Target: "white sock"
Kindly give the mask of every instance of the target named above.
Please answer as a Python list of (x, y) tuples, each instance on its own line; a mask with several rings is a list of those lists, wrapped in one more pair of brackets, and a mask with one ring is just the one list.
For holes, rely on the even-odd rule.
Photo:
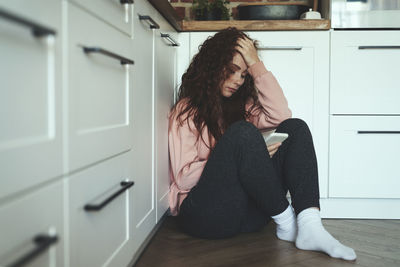
[(332, 257), (336, 258), (340, 258), (346, 260), (355, 260), (356, 256), (355, 251), (351, 248), (343, 245), (330, 234), (326, 231), (322, 223), (319, 210), (314, 208), (309, 208), (304, 210), (299, 214), (297, 218), (298, 228), (298, 234), (296, 240), (296, 247), (300, 249), (306, 250), (321, 251), (326, 253)]
[(282, 240), (293, 242), (296, 240), (297, 232), (296, 216), (291, 205), (289, 205), (287, 209), (281, 213), (272, 217), (272, 218), (275, 222), (277, 224), (276, 233), (277, 237)]

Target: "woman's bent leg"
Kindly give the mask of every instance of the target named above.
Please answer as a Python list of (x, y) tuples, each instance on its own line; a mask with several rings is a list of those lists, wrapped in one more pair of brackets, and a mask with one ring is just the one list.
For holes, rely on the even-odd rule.
[(274, 163), (278, 172), (283, 179), (285, 184), (289, 190), (291, 195), (293, 205), (297, 214), (298, 234), (296, 238), (296, 245), (299, 249), (321, 251), (326, 253), (332, 257), (348, 260), (354, 260), (356, 257), (354, 250), (343, 245), (326, 231), (322, 224), (319, 211), (319, 200), (318, 175), (316, 158), (311, 134), (305, 122), (298, 119), (290, 119), (281, 123), (277, 129), (278, 132), (285, 132), (289, 134), (289, 138), (283, 143), (274, 157)]
[(306, 123), (299, 119), (289, 119), (282, 122), (275, 131), (280, 132), (288, 133), (289, 137), (282, 143), (277, 152), (273, 157), (274, 164), (279, 176), (282, 177), (285, 187), (288, 188), (291, 196), (293, 206), (297, 215), (303, 210), (310, 207), (320, 207), (319, 202), (319, 192), (318, 175), (317, 162), (312, 137), (309, 129)]
[[(239, 121), (230, 126), (211, 153), (198, 184), (193, 188), (181, 206), (178, 219), (184, 231), (196, 236), (208, 238), (220, 238), (232, 236), (242, 231), (243, 224), (252, 225), (247, 221), (249, 199), (255, 203), (266, 216), (255, 216), (256, 220), (265, 220), (265, 224), (269, 217), (283, 212), (289, 204), (285, 196), (285, 191), (282, 184), (274, 169), (273, 163), (269, 156), (265, 143), (258, 129), (250, 123), (243, 121)], [(259, 221), (253, 224), (260, 225)]]

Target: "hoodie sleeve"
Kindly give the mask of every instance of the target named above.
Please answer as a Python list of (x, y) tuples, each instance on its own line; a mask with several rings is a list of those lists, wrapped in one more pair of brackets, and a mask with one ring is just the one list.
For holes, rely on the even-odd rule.
[(185, 193), (191, 190), (198, 182), (207, 160), (203, 159), (200, 159), (197, 144), (198, 140), (193, 121), (189, 117), (189, 122), (184, 121), (183, 125), (178, 125), (175, 115), (170, 120), (169, 135), (168, 133), (169, 143), (170, 162), (172, 178), (171, 185), (176, 186), (180, 193), (181, 192)]
[[(253, 78), (255, 83), (255, 86), (258, 92), (258, 100), (262, 106), (262, 110), (258, 110), (256, 109), (251, 111), (251, 116), (249, 120), (251, 122), (259, 129), (270, 128), (275, 128), (283, 121), (291, 117), (292, 115), (291, 111), (288, 106), (288, 103), (278, 82), (272, 73), (265, 68), (264, 64), (260, 61), (250, 66), (248, 71)], [(252, 101), (246, 104), (246, 109), (249, 110), (252, 105)]]

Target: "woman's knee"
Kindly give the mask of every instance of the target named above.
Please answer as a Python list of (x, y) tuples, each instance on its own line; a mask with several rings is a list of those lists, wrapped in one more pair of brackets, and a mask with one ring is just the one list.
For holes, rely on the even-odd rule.
[(309, 128), (307, 124), (304, 120), (297, 118), (291, 118), (281, 122), (282, 123), (278, 126), (277, 131), (280, 132), (292, 133), (305, 132), (310, 132)]

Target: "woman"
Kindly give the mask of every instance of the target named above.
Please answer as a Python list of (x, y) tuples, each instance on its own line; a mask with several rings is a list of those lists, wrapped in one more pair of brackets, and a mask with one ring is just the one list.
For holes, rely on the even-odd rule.
[[(302, 120), (292, 119), (288, 104), (277, 81), (260, 60), (254, 42), (244, 33), (234, 28), (228, 28), (207, 39), (183, 76), (178, 99), (170, 114), (169, 142), (171, 173), (171, 184), (169, 197), (171, 214), (177, 216), (180, 226), (186, 233), (203, 238), (226, 238), (242, 232), (260, 231), (272, 217), (277, 225), (276, 234), (279, 239), (294, 242), (298, 249), (322, 251), (333, 257), (348, 260), (357, 259), (354, 250), (341, 244), (324, 229), (319, 212), (319, 194), (316, 158), (311, 135), (307, 126)], [(267, 147), (259, 129), (274, 129), (278, 132), (289, 133), (289, 138), (282, 143), (275, 144)], [(286, 196), (288, 189), (293, 203), (288, 202)]]

